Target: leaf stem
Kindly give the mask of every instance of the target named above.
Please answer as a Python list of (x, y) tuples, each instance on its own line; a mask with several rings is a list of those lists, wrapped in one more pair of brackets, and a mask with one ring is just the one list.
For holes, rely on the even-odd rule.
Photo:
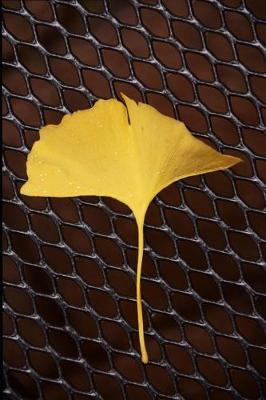
[(143, 236), (144, 219), (137, 219), (138, 233), (138, 249), (137, 272), (136, 292), (137, 302), (137, 308), (138, 326), (138, 330), (140, 347), (142, 362), (146, 364), (148, 361), (148, 356), (145, 343), (144, 333), (143, 320), (143, 316), (141, 300), (141, 273), (142, 269), (143, 251), (144, 241)]

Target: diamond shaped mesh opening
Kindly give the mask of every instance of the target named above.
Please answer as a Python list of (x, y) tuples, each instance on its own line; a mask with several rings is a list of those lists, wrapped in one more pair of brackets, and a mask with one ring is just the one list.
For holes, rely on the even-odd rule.
[[(3, 133), (4, 155), (3, 179), (4, 325), (4, 393), (8, 399), (79, 400), (95, 399), (112, 400), (186, 399), (192, 400), (265, 399), (265, 301), (266, 217), (265, 213), (266, 147), (265, 124), (266, 117), (265, 76), (266, 8), (263, 0), (219, 0), (214, 1), (172, 0), (48, 0), (7, 0), (3, 2)], [(149, 103), (165, 114), (182, 120), (193, 133), (224, 153), (240, 156), (245, 162), (227, 171), (186, 179), (163, 190), (150, 205), (145, 226), (145, 247), (142, 284), (146, 339), (150, 361), (145, 367), (140, 360), (137, 333), (135, 290), (135, 271), (137, 251), (136, 226), (130, 210), (118, 202), (107, 198), (87, 197), (62, 199), (25, 197), (19, 194), (19, 189), (26, 178), (25, 166), (27, 154), (38, 137), (38, 128), (49, 123), (59, 123), (65, 113), (90, 107), (98, 98), (120, 97), (120, 91), (139, 101)]]

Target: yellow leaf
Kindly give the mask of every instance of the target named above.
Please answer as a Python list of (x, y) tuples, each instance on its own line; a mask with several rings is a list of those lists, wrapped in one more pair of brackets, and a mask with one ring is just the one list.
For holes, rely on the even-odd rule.
[(183, 123), (163, 115), (151, 106), (141, 103), (137, 103), (123, 95), (126, 106), (114, 99), (97, 101), (92, 109), (80, 111), (64, 116), (59, 125), (48, 125), (40, 130), (40, 140), (35, 143), (28, 157), (27, 164), (28, 181), (21, 188), (21, 194), (32, 196), (64, 197), (88, 195), (110, 196), (124, 203), (131, 208), (135, 216), (138, 228), (137, 295), (137, 308), (140, 345), (143, 363), (149, 362), (144, 339), (140, 283), (143, 252), (143, 227), (146, 210), (153, 197), (171, 183), (186, 177), (228, 168), (239, 162), (238, 158), (221, 154), (194, 137), (186, 128)]

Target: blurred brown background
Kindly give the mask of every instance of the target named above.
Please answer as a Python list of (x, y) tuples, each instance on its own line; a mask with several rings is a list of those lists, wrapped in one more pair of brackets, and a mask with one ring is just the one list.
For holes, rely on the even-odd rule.
[[(265, 122), (266, 118), (265, 76), (266, 6), (263, 0), (160, 0), (70, 0), (7, 0), (3, 2), (3, 133), (4, 155), (3, 187), (4, 311), (4, 352), (6, 392), (12, 399), (77, 400), (95, 399), (112, 400), (186, 399), (192, 400), (265, 399), (265, 302), (266, 216), (265, 212), (266, 150)], [(59, 123), (64, 114), (89, 107), (99, 98), (120, 97), (121, 91), (136, 100), (149, 103), (165, 114), (182, 120), (193, 133), (222, 152), (239, 156), (245, 161), (228, 171), (186, 179), (163, 190), (152, 203), (147, 214), (145, 230), (146, 247), (144, 257), (142, 287), (146, 334), (150, 362), (146, 367), (140, 363), (137, 330), (135, 292), (135, 270), (137, 251), (137, 235), (135, 221), (129, 209), (112, 199), (93, 197), (60, 199), (27, 197), (19, 194), (19, 189), (26, 178), (26, 156), (38, 136), (38, 129), (45, 124)]]

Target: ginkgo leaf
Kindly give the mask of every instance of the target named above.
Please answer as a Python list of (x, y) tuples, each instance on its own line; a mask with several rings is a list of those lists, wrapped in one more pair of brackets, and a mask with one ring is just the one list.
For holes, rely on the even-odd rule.
[(28, 181), (21, 187), (21, 193), (30, 196), (66, 197), (87, 195), (109, 196), (121, 201), (131, 208), (136, 219), (138, 230), (137, 297), (137, 308), (139, 337), (143, 363), (149, 362), (144, 339), (140, 283), (143, 252), (143, 227), (146, 210), (154, 196), (171, 183), (186, 177), (228, 168), (242, 160), (235, 157), (221, 154), (193, 136), (186, 128), (183, 123), (163, 115), (151, 106), (141, 103), (137, 103), (123, 95), (126, 105), (114, 99), (97, 101), (91, 109), (80, 111), (64, 116), (59, 125), (48, 125), (40, 130), (40, 140), (35, 143), (28, 157), (27, 164)]

